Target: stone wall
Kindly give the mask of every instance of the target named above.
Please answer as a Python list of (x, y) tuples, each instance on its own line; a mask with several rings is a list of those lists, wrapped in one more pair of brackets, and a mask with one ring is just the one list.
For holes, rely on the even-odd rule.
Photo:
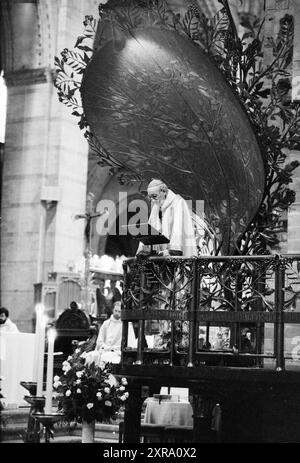
[(11, 318), (16, 321), (21, 331), (31, 331), (34, 314), (33, 284), (47, 280), (48, 272), (62, 272), (67, 270), (68, 262), (83, 251), (83, 221), (74, 222), (73, 216), (85, 210), (88, 145), (77, 125), (77, 121), (59, 101), (53, 83), (54, 56), (66, 47), (73, 48), (77, 37), (83, 29), (84, 16), (90, 14), (98, 15), (97, 8), (98, 2), (94, 0), (66, 0), (56, 1), (42, 0), (36, 3), (23, 3), (3, 1), (1, 7), (5, 20), (6, 36), (10, 39), (6, 44), (3, 63), (8, 92), (8, 109), (3, 174), (1, 258), (1, 304), (10, 310)]

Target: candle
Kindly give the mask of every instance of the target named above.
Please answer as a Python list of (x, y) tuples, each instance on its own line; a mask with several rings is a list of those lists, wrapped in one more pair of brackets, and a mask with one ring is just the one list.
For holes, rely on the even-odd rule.
[(52, 406), (53, 384), (53, 374), (54, 352), (54, 343), (56, 335), (56, 331), (53, 327), (48, 330), (48, 344), (47, 367), (46, 388), (46, 392), (45, 413), (49, 415), (52, 411)]
[(44, 306), (41, 304), (37, 304), (35, 308), (36, 315), (35, 334), (35, 338), (34, 359), (34, 363), (33, 368), (34, 366), (33, 375), (33, 381), (37, 382), (38, 375), (39, 355), (39, 349), (41, 333), (41, 326), (44, 309)]
[(38, 351), (37, 355), (38, 359), (37, 374), (37, 391), (36, 395), (39, 397), (42, 395), (43, 387), (44, 362), (45, 340), (45, 331), (47, 320), (47, 318), (43, 315), (40, 320), (40, 328), (38, 342)]

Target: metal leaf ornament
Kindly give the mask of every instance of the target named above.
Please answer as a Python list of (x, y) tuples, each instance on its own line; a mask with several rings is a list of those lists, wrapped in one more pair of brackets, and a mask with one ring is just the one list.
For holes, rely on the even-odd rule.
[[(293, 20), (287, 15), (281, 20), (279, 35), (273, 39), (274, 59), (270, 66), (261, 66), (262, 40), (260, 36), (263, 26), (257, 22), (241, 39), (237, 36), (226, 0), (219, 1), (224, 6), (213, 19), (206, 18), (196, 6), (189, 6), (185, 15), (173, 14), (163, 1), (111, 0), (99, 7), (100, 21), (97, 28), (94, 18), (87, 16), (85, 22), (86, 30), (79, 39), (80, 53), (87, 53), (85, 61), (91, 58), (83, 73), (78, 76), (73, 68), (73, 80), (83, 81), (82, 85), (63, 90), (64, 79), (57, 85), (62, 99), (77, 112), (82, 93), (83, 102), (79, 124), (102, 165), (108, 165), (121, 181), (147, 180), (155, 175), (163, 178), (171, 188), (188, 199), (205, 201), (205, 214), (214, 238), (220, 245), (214, 252), (263, 253), (276, 242), (277, 211), (284, 210), (296, 199), (281, 174), (286, 169), (290, 178), (299, 162), (289, 163), (285, 169), (281, 165), (285, 159), (284, 146), (293, 149), (299, 142), (299, 104), (286, 105), (290, 86), (288, 65), (292, 56)], [(64, 60), (57, 59), (58, 74), (61, 78), (69, 65), (74, 66), (74, 54), (64, 51)], [(265, 107), (260, 101), (270, 95), (272, 97)], [(284, 130), (281, 134), (276, 126), (282, 121)], [(273, 232), (267, 229), (271, 221)], [(259, 141), (261, 153), (256, 140), (256, 135)]]
[(205, 53), (172, 25), (169, 11), (160, 9), (149, 2), (124, 1), (107, 3), (98, 30), (102, 40), (89, 63), (80, 88), (85, 116), (93, 133), (101, 145), (119, 165), (147, 180), (156, 177), (162, 178), (174, 191), (193, 201), (204, 200), (207, 219), (212, 224), (222, 245), (222, 251), (229, 253), (233, 251), (237, 239), (255, 214), (262, 198), (265, 180), (264, 165), (256, 139), (246, 115), (237, 99), (219, 72)]

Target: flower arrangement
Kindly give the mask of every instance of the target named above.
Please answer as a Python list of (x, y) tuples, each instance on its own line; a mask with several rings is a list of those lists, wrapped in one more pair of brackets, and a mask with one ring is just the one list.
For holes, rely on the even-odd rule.
[(98, 366), (94, 361), (90, 361), (89, 354), (77, 348), (72, 356), (69, 356), (67, 360), (63, 362), (62, 369), (64, 373), (60, 376), (55, 376), (53, 385), (58, 397), (58, 409), (64, 412), (67, 421), (75, 421), (80, 422), (85, 421), (89, 423), (95, 420), (101, 422), (109, 422), (116, 417), (117, 412), (124, 406), (129, 394), (126, 390), (127, 380), (123, 377), (119, 383), (111, 373), (111, 364), (103, 363)]

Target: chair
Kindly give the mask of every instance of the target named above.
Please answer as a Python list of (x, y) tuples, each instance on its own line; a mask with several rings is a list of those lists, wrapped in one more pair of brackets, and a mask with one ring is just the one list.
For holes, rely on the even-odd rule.
[(193, 427), (191, 426), (165, 426), (164, 438), (164, 442), (166, 443), (170, 442), (177, 443), (189, 442), (189, 443), (193, 442)]
[[(164, 433), (165, 427), (160, 425), (151, 424), (145, 423), (141, 423), (141, 427), (140, 438), (143, 438), (143, 442), (149, 442), (149, 439), (158, 439), (158, 442), (164, 442)], [(119, 443), (123, 443), (124, 433), (124, 421), (119, 422)]]

